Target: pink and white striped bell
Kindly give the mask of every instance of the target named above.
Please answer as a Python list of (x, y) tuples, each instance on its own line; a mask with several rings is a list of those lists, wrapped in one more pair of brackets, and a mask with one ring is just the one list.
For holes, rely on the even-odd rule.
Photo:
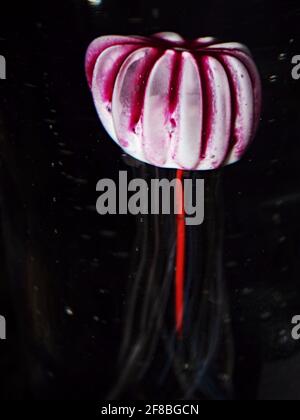
[(106, 36), (96, 39), (89, 47), (86, 57), (86, 73), (100, 119), (113, 140), (117, 142), (125, 152), (139, 160), (159, 167), (192, 170), (208, 170), (236, 162), (242, 157), (254, 136), (259, 122), (261, 109), (261, 84), (258, 72), (248, 49), (239, 43), (219, 43), (213, 38), (201, 38), (188, 42), (176, 33), (160, 33), (148, 38), (133, 36)]

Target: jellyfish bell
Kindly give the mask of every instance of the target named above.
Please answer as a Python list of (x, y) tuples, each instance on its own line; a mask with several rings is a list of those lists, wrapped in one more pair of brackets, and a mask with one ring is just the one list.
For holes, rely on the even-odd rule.
[(166, 32), (147, 37), (129, 36), (103, 36), (91, 43), (86, 55), (86, 74), (100, 120), (112, 139), (129, 155), (140, 161), (159, 167), (186, 170), (211, 170), (238, 161), (242, 157), (253, 139), (259, 123), (261, 108), (261, 82), (256, 66), (248, 49), (240, 43), (221, 43), (211, 37), (199, 38), (193, 41), (187, 41), (178, 34)]

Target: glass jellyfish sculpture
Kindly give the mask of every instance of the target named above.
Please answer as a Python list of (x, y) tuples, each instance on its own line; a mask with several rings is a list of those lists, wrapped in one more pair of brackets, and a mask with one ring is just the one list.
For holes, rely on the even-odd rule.
[[(177, 170), (177, 179), (181, 181), (187, 172), (203, 170), (215, 170), (226, 165), (234, 163), (241, 159), (254, 137), (259, 123), (261, 111), (261, 82), (256, 66), (247, 47), (236, 42), (222, 43), (211, 37), (200, 38), (192, 41), (185, 40), (176, 33), (158, 33), (151, 37), (131, 36), (104, 36), (97, 39), (89, 46), (86, 56), (86, 74), (100, 120), (112, 139), (129, 155), (138, 160), (157, 167)], [(184, 318), (184, 301), (186, 242), (184, 208), (181, 195), (178, 205), (179, 213), (177, 219), (177, 238), (175, 315), (177, 338), (182, 337)]]

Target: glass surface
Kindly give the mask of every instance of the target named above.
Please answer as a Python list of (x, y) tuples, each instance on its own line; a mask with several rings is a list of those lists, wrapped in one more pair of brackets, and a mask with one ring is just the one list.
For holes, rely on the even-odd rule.
[[(209, 1), (73, 0), (2, 3), (0, 22), (0, 53), (7, 59), (7, 80), (0, 80), (1, 238), (0, 314), (8, 319), (8, 340), (0, 343), (0, 385), (4, 399), (39, 399), (43, 398), (90, 399), (120, 398), (137, 399), (300, 399), (300, 342), (292, 339), (292, 317), (300, 314), (299, 179), (300, 171), (299, 120), (300, 82), (292, 77), (292, 57), (300, 53), (299, 2), (290, 0)], [(98, 120), (84, 74), (84, 59), (86, 48), (95, 37), (106, 34), (149, 34), (166, 30), (175, 31), (189, 38), (212, 35), (226, 41), (240, 41), (249, 47), (259, 68), (263, 84), (263, 116), (255, 141), (241, 162), (216, 173), (197, 173), (192, 176), (206, 179), (206, 221), (201, 228), (189, 229), (190, 322), (183, 342), (177, 344), (173, 326), (172, 285), (166, 273), (174, 272), (174, 220), (169, 217), (99, 216), (96, 212), (96, 184), (101, 177), (117, 179), (119, 170), (128, 170), (130, 176), (173, 177), (174, 171), (158, 170), (130, 159), (111, 141)], [(161, 302), (163, 317), (157, 307)]]

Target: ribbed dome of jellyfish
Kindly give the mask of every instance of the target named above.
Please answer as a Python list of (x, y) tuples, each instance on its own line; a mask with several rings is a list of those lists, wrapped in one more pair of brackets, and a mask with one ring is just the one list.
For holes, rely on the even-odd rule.
[(261, 110), (261, 82), (256, 66), (247, 47), (235, 42), (222, 43), (211, 37), (200, 38), (192, 41), (185, 40), (179, 34), (166, 32), (147, 37), (129, 36), (104, 36), (97, 39), (90, 45), (86, 57), (86, 73), (93, 96), (96, 108), (103, 125), (111, 137), (126, 153), (139, 160), (159, 167), (187, 170), (211, 170), (238, 161), (242, 157), (253, 139), (258, 126)]

